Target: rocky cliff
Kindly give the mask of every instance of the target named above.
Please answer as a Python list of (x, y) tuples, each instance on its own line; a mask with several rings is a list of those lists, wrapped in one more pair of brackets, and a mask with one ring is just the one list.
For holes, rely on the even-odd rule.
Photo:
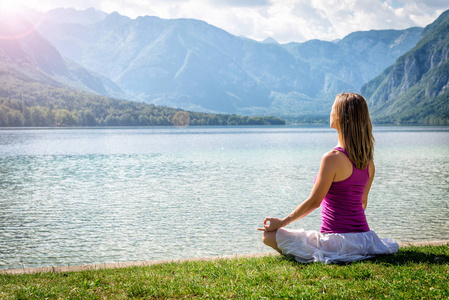
[(363, 86), (360, 91), (369, 99), (371, 111), (377, 121), (389, 123), (449, 125), (449, 11), (446, 11), (434, 22), (424, 29), (416, 46), (397, 59), (397, 61), (378, 76)]

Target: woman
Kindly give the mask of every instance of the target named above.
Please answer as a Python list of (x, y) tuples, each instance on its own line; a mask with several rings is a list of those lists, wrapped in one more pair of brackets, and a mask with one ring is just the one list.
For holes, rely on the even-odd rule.
[[(372, 126), (366, 101), (361, 95), (350, 93), (342, 93), (336, 97), (330, 116), (330, 126), (338, 131), (338, 144), (332, 151), (325, 153), (322, 159), (320, 169), (309, 197), (289, 215), (283, 219), (269, 217), (264, 219), (263, 228), (257, 228), (263, 231), (263, 242), (282, 254), (295, 257), (298, 262), (346, 262), (364, 259), (380, 254), (390, 254), (398, 252), (398, 244), (390, 239), (380, 239), (374, 232), (369, 229), (364, 211), (367, 205), (368, 195), (374, 177), (375, 169), (373, 161), (374, 139), (372, 135)], [(283, 227), (308, 215), (321, 205), (321, 232), (287, 229)]]

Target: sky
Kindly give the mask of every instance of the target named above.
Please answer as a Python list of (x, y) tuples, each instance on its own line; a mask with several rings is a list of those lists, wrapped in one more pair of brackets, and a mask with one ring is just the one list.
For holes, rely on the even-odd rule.
[(59, 7), (71, 7), (82, 10), (90, 7), (110, 13), (115, 11), (131, 18), (147, 15), (155, 16), (167, 19), (186, 18), (198, 19), (225, 30), (237, 36), (243, 36), (261, 41), (270, 37), (281, 43), (296, 42), (303, 42), (310, 39), (331, 40), (340, 39), (352, 32), (376, 29), (403, 29), (416, 26), (424, 27), (432, 22), (443, 12), (449, 8), (449, 0), (0, 0), (0, 10), (18, 10), (23, 6), (44, 12)]

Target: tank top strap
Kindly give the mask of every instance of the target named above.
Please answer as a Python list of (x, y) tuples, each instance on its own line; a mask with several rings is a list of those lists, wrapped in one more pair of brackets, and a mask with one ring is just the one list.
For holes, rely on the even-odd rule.
[(337, 150), (343, 153), (349, 158), (349, 156), (345, 149), (341, 147), (336, 147), (332, 149)]
[[(356, 168), (354, 163), (353, 162), (350, 158), (348, 154), (344, 148), (340, 147), (335, 147), (332, 149), (337, 150), (345, 154), (348, 158), (352, 164), (354, 168)], [(365, 169), (368, 173), (369, 171), (369, 164), (368, 164), (366, 169)]]

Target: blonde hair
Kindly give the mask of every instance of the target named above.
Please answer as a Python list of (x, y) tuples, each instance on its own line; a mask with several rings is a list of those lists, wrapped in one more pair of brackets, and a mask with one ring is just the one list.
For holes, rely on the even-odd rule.
[(350, 159), (355, 165), (357, 169), (366, 169), (369, 162), (373, 160), (374, 146), (374, 138), (372, 134), (372, 125), (369, 114), (368, 106), (365, 100), (361, 95), (353, 93), (342, 93), (336, 96), (333, 108), (336, 116), (336, 127), (344, 144), (343, 146), (348, 154)]

